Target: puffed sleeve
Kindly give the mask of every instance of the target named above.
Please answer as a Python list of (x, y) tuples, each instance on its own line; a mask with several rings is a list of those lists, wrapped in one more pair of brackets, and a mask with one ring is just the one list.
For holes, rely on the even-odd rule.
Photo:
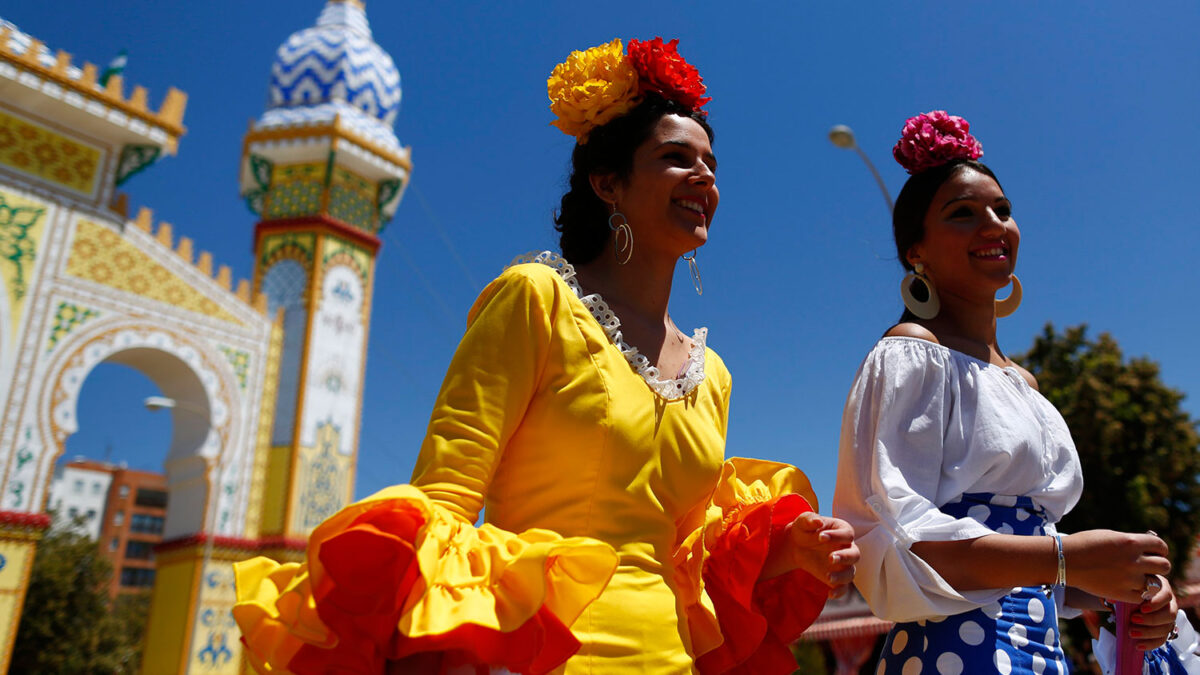
[(261, 673), (381, 673), (387, 662), (423, 652), (441, 652), (443, 666), (497, 666), (532, 675), (553, 671), (581, 646), (568, 628), (606, 586), (617, 566), (617, 554), (608, 544), (584, 537), (564, 538), (551, 531), (535, 529), (516, 534), (489, 525), (474, 526), (495, 467), (537, 386), (552, 335), (551, 325), (560, 290), (543, 264), (513, 267), (485, 289), (471, 311), (468, 329), (455, 355), (436, 404), (411, 485), (394, 486), (346, 507), (320, 525), (310, 536), (304, 563), (282, 564), (262, 557), (234, 565), (238, 600), (232, 613), (242, 632), (248, 660)]
[(803, 512), (815, 511), (816, 498), (805, 475), (791, 465), (733, 457), (724, 464), (720, 479), (708, 501), (691, 516), (699, 521), (680, 530), (688, 532), (674, 556), (676, 582), (687, 619), (698, 671), (703, 675), (792, 673), (796, 666), (789, 647), (817, 617), (825, 604), (829, 587), (799, 568), (768, 580), (759, 579), (771, 548), (782, 545), (787, 525)]
[(840, 439), (838, 476), (832, 513), (852, 524), (862, 557), (856, 567), (855, 584), (877, 616), (891, 621), (909, 621), (961, 613), (996, 600), (1011, 589), (957, 592), (932, 567), (910, 550), (913, 542), (967, 540), (995, 533), (972, 518), (956, 518), (942, 513), (934, 503), (943, 469), (943, 446), (947, 425), (955, 403), (952, 364), (947, 354), (915, 339), (886, 339), (878, 343), (859, 368), (845, 406)]
[(568, 627), (604, 589), (618, 564), (616, 554), (609, 545), (588, 538), (564, 538), (550, 531), (533, 529), (516, 535), (485, 524), (477, 529), (435, 503), (414, 486), (398, 484), (343, 509), (321, 524), (310, 536), (305, 562), (281, 564), (263, 557), (234, 564), (237, 598), (233, 611), (251, 665), (260, 673), (315, 675), (333, 672), (379, 675), (387, 662), (423, 652), (441, 652), (446, 666), (499, 666), (530, 675), (545, 674), (569, 658), (581, 646)]
[(553, 320), (565, 286), (555, 282), (553, 269), (539, 264), (512, 266), (484, 290), (469, 313), (467, 330), (454, 355), (432, 411), (429, 425), (411, 481), (432, 499), (473, 524), (483, 506), (484, 497), (503, 450), (516, 429), (538, 385), (553, 336)]

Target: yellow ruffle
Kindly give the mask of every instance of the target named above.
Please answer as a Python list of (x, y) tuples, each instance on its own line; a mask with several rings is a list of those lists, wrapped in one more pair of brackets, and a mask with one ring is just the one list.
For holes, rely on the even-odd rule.
[(704, 566), (713, 543), (724, 533), (731, 516), (743, 507), (763, 503), (781, 495), (793, 493), (804, 497), (815, 511), (817, 500), (810, 482), (802, 471), (789, 464), (741, 458), (731, 458), (723, 464), (720, 480), (706, 504), (693, 510), (681, 525), (680, 531), (688, 533), (677, 547), (673, 560), (678, 593), (688, 619), (694, 654), (699, 657), (723, 644), (724, 639), (713, 603), (705, 591), (703, 577)]
[[(422, 491), (409, 485), (392, 486), (345, 508), (320, 525), (311, 535), (305, 563), (280, 564), (262, 557), (235, 564), (237, 602), (232, 613), (242, 631), (252, 664), (263, 673), (288, 673), (287, 664), (305, 643), (322, 648), (333, 648), (340, 640), (319, 618), (312, 588), (321, 586), (324, 569), (320, 559), (321, 549), (329, 539), (343, 532), (368, 511), (389, 508), (419, 513), (424, 520), (412, 543), (419, 566), (419, 576), (406, 599), (396, 629), (404, 638), (440, 635), (468, 623), (505, 633), (515, 630), (544, 608), (568, 627), (605, 588), (619, 561), (611, 546), (590, 538), (564, 538), (548, 530), (529, 530), (518, 535), (487, 525), (476, 528), (430, 500)], [(395, 579), (379, 579), (382, 591)]]

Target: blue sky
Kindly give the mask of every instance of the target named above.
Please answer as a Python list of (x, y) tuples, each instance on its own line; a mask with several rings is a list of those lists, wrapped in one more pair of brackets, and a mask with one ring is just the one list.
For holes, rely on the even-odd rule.
[[(1199, 4), (1192, 2), (1120, 3), (843, 3), (612, 2), (602, 3), (370, 2), (367, 9), (377, 42), (394, 56), (405, 93), (395, 130), (403, 144), (413, 146), (412, 185), (387, 231), (379, 259), (356, 494), (408, 479), (436, 391), (475, 295), (514, 255), (555, 245), (550, 216), (565, 183), (571, 139), (550, 126), (544, 79), (568, 53), (616, 38), (679, 37), (681, 53), (699, 68), (709, 87), (722, 199), (709, 242), (699, 253), (706, 295), (696, 298), (682, 264), (678, 269), (671, 313), (682, 328), (706, 324), (735, 381), (728, 453), (792, 462), (809, 472), (825, 510), (832, 494), (841, 406), (859, 361), (900, 312), (899, 279), (887, 212), (869, 173), (853, 153), (834, 148), (825, 137), (830, 125), (849, 124), (895, 194), (906, 176), (889, 153), (907, 116), (939, 107), (968, 118), (1009, 196), (1023, 236), (1018, 271), (1026, 292), (1022, 309), (999, 325), (1002, 347), (1023, 352), (1048, 320), (1061, 327), (1082, 323), (1113, 334), (1129, 355), (1148, 355), (1161, 363), (1165, 382), (1194, 396), (1200, 389), (1200, 363), (1193, 345), (1200, 321), (1195, 162), (1200, 147)], [(240, 276), (249, 276), (254, 218), (237, 196), (237, 167), (247, 122), (262, 112), (273, 51), (291, 33), (315, 23), (322, 0), (167, 2), (6, 2), (0, 15), (51, 45), (103, 66), (122, 47), (130, 52), (125, 82), (148, 86), (155, 106), (171, 84), (190, 96), (179, 152), (126, 184), (133, 205), (147, 205)], [(84, 385), (79, 432), (68, 441), (68, 454), (104, 455), (147, 469), (160, 467), (169, 439), (169, 420), (142, 410), (140, 400), (157, 392), (142, 376), (112, 366), (100, 368)]]

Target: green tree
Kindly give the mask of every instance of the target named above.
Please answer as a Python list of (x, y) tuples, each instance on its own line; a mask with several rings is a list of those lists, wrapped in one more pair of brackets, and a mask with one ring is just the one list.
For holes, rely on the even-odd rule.
[(1093, 342), (1087, 338), (1085, 325), (1069, 328), (1059, 335), (1049, 323), (1029, 351), (1017, 359), (1037, 378), (1042, 393), (1062, 412), (1079, 452), (1086, 486), (1079, 504), (1062, 520), (1061, 529), (1067, 533), (1098, 528), (1135, 532), (1155, 531), (1169, 544), (1175, 577), (1182, 578), (1200, 526), (1200, 441), (1195, 423), (1181, 407), (1184, 394), (1163, 384), (1156, 362), (1144, 357), (1125, 360), (1116, 341), (1106, 333)]
[(12, 657), (10, 673), (113, 674), (135, 673), (139, 666), (141, 630), (131, 630), (123, 623), (137, 613), (136, 603), (121, 603), (121, 617), (116, 617), (111, 610), (107, 590), (113, 571), (110, 561), (102, 555), (95, 542), (80, 534), (58, 529), (51, 531), (39, 542)]
[(823, 651), (818, 643), (802, 640), (792, 644), (791, 649), (797, 662), (797, 668), (792, 675), (825, 675), (831, 672)]
[[(1085, 484), (1080, 502), (1059, 524), (1064, 533), (1100, 528), (1134, 532), (1156, 531), (1170, 546), (1176, 588), (1183, 578), (1200, 523), (1200, 452), (1196, 424), (1181, 407), (1184, 395), (1161, 382), (1158, 364), (1147, 358), (1124, 359), (1117, 342), (1105, 332), (1095, 342), (1087, 338), (1085, 325), (1066, 329), (1061, 335), (1049, 323), (1028, 352), (1017, 359), (1037, 377), (1042, 394), (1060, 410), (1071, 432), (1081, 459)], [(1081, 618), (1066, 622), (1062, 634), (1066, 652), (1080, 672), (1088, 672), (1092, 636)]]

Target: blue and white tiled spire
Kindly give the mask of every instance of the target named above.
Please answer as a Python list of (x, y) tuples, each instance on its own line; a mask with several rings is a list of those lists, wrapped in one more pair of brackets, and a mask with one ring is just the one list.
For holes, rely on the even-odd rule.
[(346, 125), (390, 150), (400, 147), (392, 129), (401, 101), (400, 77), (391, 57), (374, 42), (362, 3), (357, 0), (329, 0), (320, 15), (315, 26), (294, 33), (279, 48), (272, 66), (267, 110), (257, 124), (257, 129), (331, 121), (336, 116)]

